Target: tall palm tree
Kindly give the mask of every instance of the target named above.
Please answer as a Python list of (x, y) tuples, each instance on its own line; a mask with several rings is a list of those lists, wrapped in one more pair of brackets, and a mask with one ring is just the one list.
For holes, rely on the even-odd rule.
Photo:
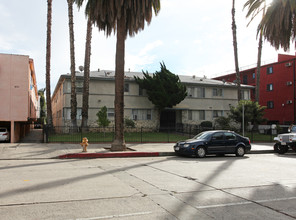
[(235, 13), (235, 0), (233, 0), (232, 3), (232, 25), (233, 43), (234, 50), (235, 68), (236, 76), (237, 90), (238, 94), (237, 96), (239, 102), (241, 99), (241, 88), (240, 75), (238, 59), (238, 54), (237, 41), (236, 30)]
[[(244, 8), (248, 7), (248, 11), (246, 16), (247, 18), (251, 16), (251, 20), (250, 23), (261, 11), (262, 13), (262, 19), (265, 15), (266, 5), (266, 0), (249, 0), (245, 3)], [(259, 103), (260, 95), (260, 79), (261, 63), (262, 51), (263, 41), (262, 28), (260, 28), (259, 38), (258, 47), (257, 65), (256, 78), (255, 98), (255, 101)]]
[(77, 126), (77, 121), (76, 117), (77, 113), (77, 107), (76, 90), (75, 85), (76, 81), (75, 64), (75, 56), (74, 37), (74, 33), (73, 14), (73, 0), (67, 0), (68, 6), (69, 27), (70, 44), (70, 48), (71, 72), (71, 126), (74, 128), (78, 127)]
[(152, 18), (153, 10), (156, 15), (160, 9), (160, 0), (91, 0), (87, 0), (86, 10), (90, 12), (92, 21), (100, 30), (104, 30), (107, 36), (111, 35), (112, 31), (117, 32), (115, 77), (115, 99), (114, 103), (115, 113), (115, 139), (111, 147), (111, 151), (120, 151), (126, 149), (124, 138), (124, 73), (125, 41), (128, 35), (133, 36), (141, 30), (144, 29), (145, 21), (149, 24)]
[(87, 127), (88, 114), (89, 104), (89, 91), (90, 71), (90, 64), (91, 48), (92, 28), (92, 24), (90, 18), (88, 18), (87, 21), (87, 29), (86, 40), (85, 51), (84, 70), (84, 77), (83, 94), (82, 113), (82, 126), (83, 128)]
[(286, 51), (290, 48), (290, 40), (296, 41), (296, 0), (277, 0), (272, 2), (270, 6), (267, 8), (266, 13), (259, 26), (258, 30), (262, 29), (262, 33), (264, 38), (268, 41), (277, 49), (282, 48)]
[(46, 92), (47, 112), (47, 124), (50, 126), (52, 126), (52, 111), (51, 98), (50, 77), (51, 49), (51, 35), (52, 15), (52, 0), (47, 0), (47, 34), (46, 53)]

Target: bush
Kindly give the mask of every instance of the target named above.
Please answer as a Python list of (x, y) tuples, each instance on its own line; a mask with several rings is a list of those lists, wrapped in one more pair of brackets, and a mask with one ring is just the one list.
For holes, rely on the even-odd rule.
[(205, 121), (201, 122), (200, 126), (206, 128), (212, 128), (213, 126), (212, 122), (210, 121)]
[(128, 127), (135, 128), (135, 123), (132, 119), (126, 118), (124, 120), (125, 127)]

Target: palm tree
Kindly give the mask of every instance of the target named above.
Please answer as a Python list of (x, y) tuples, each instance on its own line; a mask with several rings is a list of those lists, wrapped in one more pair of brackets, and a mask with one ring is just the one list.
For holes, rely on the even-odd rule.
[(237, 40), (236, 31), (235, 13), (235, 0), (233, 0), (232, 3), (232, 30), (233, 38), (234, 56), (235, 62), (236, 80), (238, 92), (238, 101), (242, 100), (241, 99), (241, 88), (239, 67), (238, 58)]
[(76, 91), (75, 84), (76, 80), (75, 65), (75, 57), (74, 38), (73, 11), (73, 0), (67, 0), (68, 6), (69, 27), (70, 43), (70, 49), (71, 69), (71, 126), (74, 128), (78, 127), (77, 126), (77, 121), (76, 117), (77, 113), (77, 106)]
[(47, 0), (47, 35), (46, 54), (46, 92), (47, 112), (47, 124), (50, 126), (52, 126), (52, 114), (51, 97), (50, 78), (50, 72), (51, 52), (51, 34), (52, 14), (52, 0)]
[(89, 104), (89, 86), (90, 64), (91, 48), (92, 28), (92, 24), (90, 19), (88, 17), (87, 22), (87, 27), (86, 42), (85, 51), (84, 70), (84, 76), (83, 95), (82, 114), (82, 122), (81, 126), (84, 128), (87, 127), (88, 114)]
[[(262, 10), (262, 19), (265, 15), (266, 5), (266, 0), (249, 0), (245, 3), (244, 8), (248, 7), (248, 12), (246, 16), (247, 18), (251, 16), (251, 20), (250, 23)], [(260, 75), (261, 65), (262, 49), (263, 41), (262, 28), (260, 28), (259, 38), (258, 47), (257, 65), (256, 78), (255, 98), (255, 101), (259, 103), (260, 93)]]
[[(115, 99), (114, 103), (115, 113), (115, 139), (111, 147), (111, 151), (120, 151), (126, 149), (124, 138), (124, 68), (125, 46), (125, 41), (128, 35), (133, 36), (141, 30), (144, 29), (145, 21), (149, 24), (152, 18), (153, 10), (156, 15), (160, 9), (160, 0), (96, 0), (98, 1), (88, 0), (86, 7), (86, 10), (92, 15), (91, 20), (100, 30), (104, 30), (107, 36), (111, 35), (112, 31), (117, 31), (116, 58), (115, 65), (116, 63), (115, 72)], [(77, 1), (83, 2), (83, 0), (79, 0)]]
[(259, 26), (258, 31), (262, 28), (262, 33), (264, 38), (268, 41), (277, 49), (282, 48), (286, 51), (290, 48), (290, 42), (291, 40), (295, 41), (296, 37), (296, 0), (277, 0), (272, 2), (270, 6), (266, 9), (266, 14), (263, 18)]

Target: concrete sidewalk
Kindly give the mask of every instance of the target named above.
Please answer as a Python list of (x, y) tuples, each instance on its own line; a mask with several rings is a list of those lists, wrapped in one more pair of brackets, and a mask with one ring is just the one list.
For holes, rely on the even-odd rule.
[[(51, 159), (58, 158), (62, 159), (69, 158), (96, 158), (119, 157), (136, 157), (159, 156), (176, 156), (173, 149), (174, 143), (156, 143), (134, 144), (127, 144), (128, 150), (123, 152), (110, 152), (110, 144), (89, 144), (86, 152), (82, 152), (82, 147), (78, 144), (44, 143), (17, 143), (13, 144), (1, 143), (0, 146), (0, 160), (8, 160), (13, 159), (17, 160), (34, 159)], [(273, 143), (252, 143), (252, 149), (249, 153), (253, 154), (274, 153), (273, 148)]]

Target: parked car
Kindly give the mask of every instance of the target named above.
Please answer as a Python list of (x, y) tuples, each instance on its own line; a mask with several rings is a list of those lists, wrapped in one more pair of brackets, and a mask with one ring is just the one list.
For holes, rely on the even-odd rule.
[(0, 127), (0, 141), (7, 141), (7, 143), (10, 139), (10, 137), (8, 129), (3, 127)]
[(249, 138), (240, 135), (232, 131), (216, 130), (212, 131), (206, 131), (199, 134), (193, 138), (188, 140), (182, 141), (177, 142), (174, 147), (174, 151), (179, 155), (192, 156), (194, 155), (201, 158), (207, 155), (212, 154), (222, 155), (227, 154), (236, 154), (236, 156), (242, 157), (246, 153), (251, 150), (251, 146)]
[(274, 141), (276, 142), (274, 145), (274, 151), (280, 154), (283, 154), (289, 151), (289, 147), (294, 151), (296, 152), (296, 125), (291, 125), (289, 129), (288, 130), (289, 133), (279, 134), (276, 138), (275, 136)]

